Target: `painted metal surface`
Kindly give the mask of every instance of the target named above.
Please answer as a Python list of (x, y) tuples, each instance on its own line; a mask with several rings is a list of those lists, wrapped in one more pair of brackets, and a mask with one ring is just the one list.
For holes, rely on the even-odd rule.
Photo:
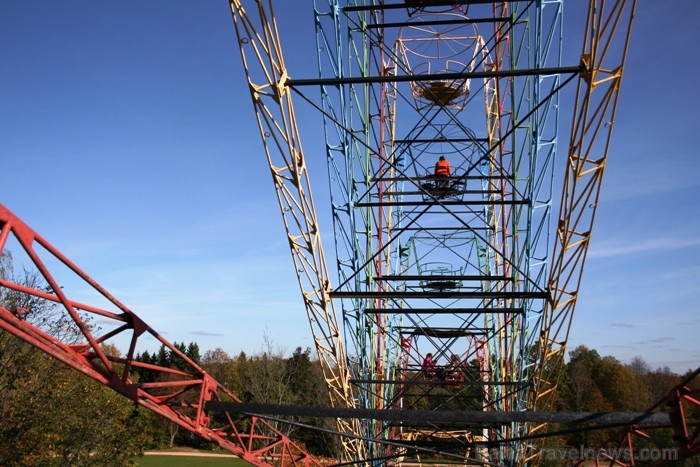
[(700, 367), (684, 378), (682, 382), (670, 390), (666, 396), (657, 402), (644, 413), (650, 416), (661, 415), (670, 418), (650, 425), (633, 422), (624, 427), (616, 443), (614, 439), (605, 446), (595, 449), (581, 449), (572, 453), (575, 460), (571, 465), (582, 466), (588, 465), (632, 467), (644, 465), (656, 467), (677, 465), (682, 461), (700, 454)]
[[(243, 64), (265, 152), (271, 171), (272, 177), (287, 235), (300, 289), (313, 336), (316, 349), (329, 390), (332, 406), (354, 407), (354, 398), (350, 384), (342, 335), (330, 295), (331, 287), (304, 154), (297, 126), (291, 92), (286, 86), (288, 76), (271, 1), (244, 2), (231, 0), (230, 5)], [(342, 439), (345, 457), (351, 458), (363, 452), (362, 444), (353, 437)], [(339, 432), (361, 436), (357, 421), (348, 422), (338, 419)]]
[[(510, 2), (404, 2), (315, 0), (319, 77), (290, 80), (287, 84), (303, 96), (305, 86), (318, 85), (321, 90), (320, 110), (324, 121), (336, 250), (337, 282), (329, 296), (340, 304), (354, 391), (360, 408), (374, 410), (429, 406), (434, 410), (454, 410), (477, 382), (483, 387), (481, 402), (485, 411), (545, 410), (553, 392), (565, 348), (588, 243), (578, 237), (590, 235), (628, 43), (635, 2), (590, 2), (582, 56), (563, 57), (562, 1)], [(513, 465), (536, 461), (536, 446), (518, 439), (545, 430), (546, 424), (513, 423), (471, 431), (492, 444), (492, 449), (471, 454), (476, 461)], [(429, 352), (447, 369), (457, 359), (462, 362), (460, 384), (444, 385), (425, 380), (419, 366)], [(579, 83), (579, 99), (572, 110), (573, 120), (569, 147), (560, 144), (560, 91)], [(404, 439), (413, 428), (367, 420), (362, 431), (368, 440)], [(433, 179), (432, 166), (441, 154), (448, 157), (456, 171), (446, 180)], [(380, 442), (367, 441), (367, 457), (382, 462), (393, 452)], [(561, 165), (565, 165), (563, 188), (553, 185)], [(451, 429), (434, 425), (432, 433)], [(559, 207), (558, 223), (551, 218)]]
[[(0, 288), (8, 308), (0, 305), (0, 328), (18, 337), (71, 367), (185, 429), (215, 443), (224, 449), (255, 465), (273, 466), (290, 465), (322, 465), (286, 436), (276, 425), (256, 416), (239, 418), (210, 416), (203, 408), (208, 401), (241, 402), (238, 398), (154, 330), (145, 322), (4, 206), (0, 204), (0, 253), (10, 252), (29, 271), (36, 271), (41, 279), (32, 287), (4, 278), (0, 278)], [(165, 367), (139, 362), (135, 358), (145, 340), (154, 340), (164, 345), (177, 361), (176, 367)], [(38, 301), (51, 307), (54, 318), (72, 326), (76, 333), (55, 334), (47, 322), (32, 322), (33, 306), (38, 306)], [(105, 345), (126, 337), (130, 343), (127, 355), (111, 354)], [(139, 382), (139, 374), (150, 374), (149, 382)], [(89, 294), (95, 301), (87, 302), (82, 298)]]
[(635, 0), (607, 2), (590, 1), (581, 59), (586, 68), (579, 78), (560, 203), (548, 287), (553, 295), (543, 314), (538, 347), (540, 353), (535, 383), (535, 396), (529, 407), (546, 406), (558, 383), (558, 378), (563, 361), (593, 227), (616, 114), (617, 105), (636, 4)]
[[(484, 2), (454, 5), (444, 2), (407, 2), (403, 8), (384, 2), (316, 0), (320, 78), (290, 81), (291, 86), (321, 85), (334, 217), (338, 283), (331, 294), (341, 305), (353, 381), (361, 408), (376, 410), (428, 408), (437, 411), (458, 410), (476, 396), (483, 410), (500, 411), (522, 410), (527, 404), (533, 373), (539, 319), (550, 296), (547, 286), (549, 225), (557, 132), (558, 92), (564, 83), (573, 81), (581, 66), (561, 66), (561, 2)], [(502, 441), (526, 434), (527, 424), (512, 423), (469, 430), (481, 439), (492, 443), (493, 449), (470, 453), (472, 462), (516, 462), (521, 444)], [(369, 457), (379, 463), (398, 452), (378, 440), (425, 439), (425, 427), (367, 421), (364, 426), (367, 443)], [(447, 377), (425, 378), (419, 366), (428, 353), (435, 356)], [(429, 431), (458, 446), (464, 431), (435, 423)], [(440, 156), (446, 156), (454, 169), (449, 178), (437, 180), (432, 169)]]
[[(451, 3), (445, 1), (315, 0), (319, 72), (316, 78), (289, 80), (271, 0), (229, 0), (245, 73), (307, 314), (334, 408), (367, 410), (424, 409), (443, 411), (463, 409), (463, 401), (476, 395), (484, 412), (546, 411), (561, 368), (598, 201), (636, 1), (590, 1), (582, 54), (562, 64), (562, 0)], [(62, 342), (27, 320), (27, 308), (0, 309), (0, 326), (105, 385), (258, 465), (318, 464), (266, 420), (248, 416), (247, 423), (210, 417), (203, 408), (208, 401), (241, 402), (5, 208), (0, 206), (0, 250), (13, 238), (46, 280), (45, 289), (33, 289), (2, 279), (1, 288), (51, 302), (63, 309), (83, 338), (77, 344)], [(392, 424), (379, 418), (338, 419), (338, 430), (343, 434), (344, 460), (377, 466), (406, 454), (391, 443), (433, 437), (459, 445), (440, 453), (476, 462), (516, 465), (537, 461), (537, 447), (519, 438), (545, 432), (546, 425), (520, 421), (459, 429), (445, 425)], [(310, 102), (317, 100), (304, 94), (310, 86), (321, 91), (317, 108), (324, 123), (333, 219), (336, 271), (329, 273), (293, 105), (293, 93)], [(48, 255), (99, 294), (107, 308), (70, 299), (36, 250)], [(133, 361), (140, 342), (146, 336), (156, 339), (181, 358), (184, 369), (162, 368)], [(560, 90), (579, 82), (567, 150), (560, 143)], [(106, 354), (101, 345), (126, 333), (132, 342), (126, 357)], [(554, 182), (558, 154), (567, 154), (556, 223), (550, 217), (557, 206)], [(452, 377), (425, 376), (420, 364), (432, 352)], [(435, 179), (431, 168), (440, 154), (449, 157), (454, 171), (447, 179)], [(136, 370), (149, 370), (162, 375), (158, 383), (139, 383), (132, 378)], [(108, 330), (98, 333), (85, 318), (86, 313), (112, 324)], [(460, 444), (466, 439), (492, 447), (465, 452)], [(697, 448), (697, 432), (683, 435), (689, 452)], [(696, 394), (678, 393), (676, 400), (696, 400)]]

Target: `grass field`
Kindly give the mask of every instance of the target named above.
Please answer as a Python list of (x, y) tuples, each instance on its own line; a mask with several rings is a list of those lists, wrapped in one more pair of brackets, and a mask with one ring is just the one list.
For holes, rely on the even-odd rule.
[(239, 459), (233, 458), (208, 457), (202, 456), (183, 456), (161, 455), (147, 455), (135, 460), (139, 467), (219, 467), (230, 466), (237, 467), (250, 466), (250, 464)]

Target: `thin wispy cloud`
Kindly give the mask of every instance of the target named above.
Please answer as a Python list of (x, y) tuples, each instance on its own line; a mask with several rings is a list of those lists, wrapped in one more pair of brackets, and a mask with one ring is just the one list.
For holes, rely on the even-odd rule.
[(657, 344), (662, 344), (674, 340), (674, 338), (668, 337), (661, 337), (657, 338), (651, 339), (644, 341), (640, 341), (634, 343), (636, 344), (644, 345)]
[(642, 326), (625, 323), (611, 323), (610, 325), (611, 327), (628, 328), (638, 328)]
[[(610, 157), (614, 164), (609, 169), (606, 178), (611, 178), (603, 182), (603, 196), (606, 201), (616, 201), (640, 198), (687, 189), (700, 186), (697, 179), (694, 175), (699, 167), (697, 159), (692, 152), (686, 150), (681, 144), (674, 156), (674, 164), (675, 170), (668, 170), (668, 161), (662, 158), (656, 157), (662, 147), (653, 147), (657, 144), (661, 145), (666, 143), (651, 141), (628, 140), (629, 148), (634, 154), (623, 156), (613, 153)], [(637, 163), (641, 159), (645, 163)], [(643, 179), (646, 183), (639, 183)]]
[(636, 346), (626, 345), (616, 345), (610, 344), (608, 345), (604, 345), (600, 346), (601, 350), (602, 348), (611, 349), (623, 349), (634, 350), (638, 348)]
[[(610, 185), (611, 187), (604, 192), (604, 197), (605, 201), (619, 201), (640, 198), (645, 198), (651, 196), (669, 192), (697, 187), (698, 185), (696, 180), (689, 178), (685, 180), (680, 180), (674, 178), (675, 172), (671, 175), (660, 175), (666, 171), (659, 167), (657, 172), (652, 170), (638, 173), (635, 175), (630, 174), (618, 177), (616, 185)], [(640, 184), (639, 179), (648, 180), (655, 180), (654, 184)], [(686, 173), (693, 173), (690, 169)]]
[(192, 331), (191, 334), (201, 336), (223, 337), (225, 334), (212, 332), (207, 331), (203, 331), (199, 330), (201, 331)]
[(591, 248), (588, 254), (589, 258), (607, 258), (643, 254), (648, 254), (666, 251), (689, 248), (694, 248), (700, 246), (700, 238), (685, 238), (670, 237), (666, 238), (659, 238), (641, 241), (634, 243), (627, 242), (614, 244), (612, 243), (600, 245)]
[(647, 362), (656, 367), (668, 367), (676, 370), (675, 371), (681, 373), (688, 370), (692, 370), (698, 367), (698, 360), (674, 360), (670, 359), (668, 360), (659, 360)]

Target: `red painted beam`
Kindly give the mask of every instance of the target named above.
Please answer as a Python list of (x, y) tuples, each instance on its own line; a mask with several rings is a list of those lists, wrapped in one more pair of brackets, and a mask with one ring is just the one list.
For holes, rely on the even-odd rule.
[[(194, 362), (176, 348), (60, 252), (0, 203), (0, 253), (10, 250), (10, 246), (20, 249), (11, 253), (25, 253), (44, 281), (35, 288), (14, 282), (8, 278), (0, 279), (0, 289), (7, 289), (27, 303), (41, 301), (73, 322), (80, 333), (79, 342), (65, 342), (40, 327), (40, 323), (31, 323), (32, 307), (21, 306), (11, 309), (0, 306), (0, 327), (78, 371), (188, 430), (255, 465), (266, 466), (309, 466), (322, 464), (267, 421), (256, 416), (233, 420), (230, 416), (214, 423), (203, 408), (208, 401), (241, 401), (234, 394), (216, 381)], [(115, 311), (71, 299), (61, 287), (61, 282), (49, 265), (56, 266), (57, 262), (62, 264), (61, 272), (66, 272), (103, 298)], [(179, 360), (180, 370), (134, 361), (138, 345), (145, 337), (154, 338), (168, 349)], [(111, 355), (101, 346), (125, 335), (130, 343), (126, 356)], [(153, 382), (139, 383), (136, 373), (147, 369), (153, 377)], [(109, 330), (102, 332), (90, 323), (99, 318), (100, 324), (109, 322)]]
[[(700, 421), (697, 417), (700, 412), (700, 368), (698, 368), (681, 383), (670, 390), (668, 394), (646, 411), (650, 413), (666, 410), (670, 413), (672, 422), (649, 426), (628, 425), (623, 431), (620, 443), (614, 448), (603, 448), (593, 451), (595, 460), (583, 455), (575, 465), (586, 466), (589, 461), (594, 460), (596, 466), (614, 466), (633, 467), (639, 465), (659, 467), (677, 465), (679, 461), (693, 457), (700, 454)], [(655, 436), (661, 430), (674, 430), (673, 444), (661, 442), (661, 437)], [(638, 442), (642, 440), (645, 442), (642, 448)]]

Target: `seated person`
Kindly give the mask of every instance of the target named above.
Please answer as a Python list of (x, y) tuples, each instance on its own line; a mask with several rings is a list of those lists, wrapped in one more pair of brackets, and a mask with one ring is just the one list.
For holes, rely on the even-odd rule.
[(439, 159), (436, 163), (434, 169), (434, 189), (444, 189), (448, 187), (449, 181), (451, 174), (451, 166), (449, 162), (444, 155), (439, 157)]
[(428, 353), (423, 361), (422, 367), (423, 373), (425, 378), (431, 380), (435, 378), (436, 374), (436, 366), (433, 360), (433, 353)]
[(444, 178), (449, 178), (451, 174), (451, 166), (449, 161), (444, 156), (440, 156), (438, 161), (436, 162), (434, 172), (435, 177)]
[(462, 371), (460, 357), (456, 354), (452, 354), (449, 365), (446, 368), (446, 380), (449, 381), (461, 382), (464, 378)]

